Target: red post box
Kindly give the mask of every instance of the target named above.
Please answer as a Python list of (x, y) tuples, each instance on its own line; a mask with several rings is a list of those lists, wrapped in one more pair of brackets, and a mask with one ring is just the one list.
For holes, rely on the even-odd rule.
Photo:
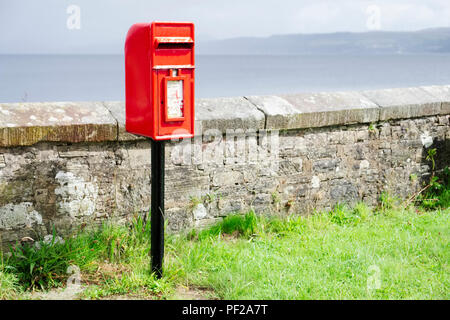
[(194, 24), (187, 22), (155, 22), (134, 24), (129, 30), (126, 38), (125, 47), (126, 108), (126, 131), (151, 138), (155, 140), (167, 140), (175, 138), (192, 138), (194, 133)]

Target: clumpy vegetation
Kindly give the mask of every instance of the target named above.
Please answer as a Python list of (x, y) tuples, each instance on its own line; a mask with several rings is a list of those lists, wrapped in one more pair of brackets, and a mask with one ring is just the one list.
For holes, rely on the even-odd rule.
[(11, 255), (4, 254), (0, 261), (0, 299), (28, 298), (27, 292), (66, 286), (69, 265), (80, 268), (83, 291), (75, 297), (85, 299), (113, 298), (117, 296), (131, 298), (160, 299), (180, 298), (177, 294), (179, 288), (191, 288), (202, 298), (237, 299), (449, 299), (449, 208), (437, 205), (431, 210), (421, 207), (398, 207), (388, 194), (383, 194), (379, 208), (371, 208), (360, 202), (352, 207), (340, 204), (328, 212), (319, 212), (307, 217), (296, 215), (285, 217), (272, 217), (248, 213), (244, 215), (231, 215), (215, 226), (202, 230), (194, 230), (184, 235), (169, 235), (166, 240), (165, 276), (159, 280), (149, 273), (150, 224), (137, 217), (130, 227), (104, 225), (99, 231), (85, 231), (60, 243), (56, 242), (33, 244), (24, 244), (13, 249)]
[(150, 244), (150, 224), (139, 217), (129, 227), (104, 224), (98, 231), (85, 231), (60, 243), (54, 241), (17, 245), (11, 249), (9, 255), (3, 254), (2, 263), (3, 273), (14, 275), (18, 280), (15, 286), (9, 285), (11, 289), (15, 287), (21, 290), (45, 290), (56, 287), (66, 286), (69, 278), (73, 279), (79, 269), (81, 273), (81, 284), (89, 286), (89, 294), (95, 291), (95, 297), (99, 297), (117, 294), (123, 294), (139, 290), (142, 294), (158, 296), (165, 289), (164, 280), (158, 282), (148, 272), (148, 256)]
[(424, 187), (420, 189), (418, 193), (414, 194), (409, 200), (413, 200), (421, 206), (427, 209), (444, 208), (450, 207), (450, 169), (447, 165), (440, 173), (436, 173), (436, 163), (435, 158), (437, 154), (437, 150), (434, 148), (427, 150), (427, 155), (426, 159), (431, 163), (431, 176), (428, 183), (424, 183)]
[(438, 176), (433, 174), (428, 185), (425, 186), (426, 190), (417, 197), (417, 201), (419, 201), (422, 207), (429, 209), (442, 208), (446, 208), (450, 207), (450, 170), (447, 166)]

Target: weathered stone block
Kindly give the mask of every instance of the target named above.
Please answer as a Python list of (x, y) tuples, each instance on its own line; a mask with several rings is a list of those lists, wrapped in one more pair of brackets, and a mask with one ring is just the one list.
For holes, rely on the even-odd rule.
[(50, 102), (48, 103), (22, 103), (0, 104), (0, 146), (29, 146), (41, 141), (70, 142), (80, 142), (113, 141), (117, 139), (117, 123), (106, 108), (99, 102)]
[(250, 96), (246, 97), (267, 115), (267, 129), (273, 129), (308, 128), (344, 124), (377, 122), (379, 118), (378, 108), (375, 104), (357, 92), (324, 92), (320, 93), (314, 93), (276, 96), (254, 97)]
[(4, 230), (11, 230), (23, 228), (27, 227), (31, 228), (35, 225), (42, 225), (42, 216), (34, 209), (33, 203), (29, 202), (22, 202), (18, 204), (8, 204), (0, 207), (0, 232)]
[(245, 131), (249, 129), (254, 130), (264, 129), (265, 123), (265, 119), (264, 114), (260, 111), (251, 103), (246, 99), (242, 97), (233, 97), (230, 98), (199, 99), (195, 101), (196, 119), (195, 126), (201, 126), (203, 131), (211, 129), (224, 133), (228, 130), (235, 131), (236, 129)]
[(338, 165), (339, 164), (339, 160), (337, 159), (325, 159), (323, 160), (319, 160), (313, 163), (313, 171), (316, 172), (321, 172), (334, 171)]
[(421, 87), (421, 88), (435, 97), (441, 102), (441, 110), (440, 114), (446, 115), (450, 114), (450, 85), (446, 85), (444, 86), (427, 86)]
[(379, 120), (382, 121), (393, 119), (402, 119), (441, 114), (441, 103), (439, 99), (433, 96), (421, 88), (397, 88), (395, 89), (389, 89), (366, 91), (362, 91), (361, 94), (377, 104), (380, 108)]
[(126, 132), (125, 125), (126, 116), (125, 115), (125, 101), (106, 101), (102, 103), (108, 109), (112, 116), (116, 119), (118, 128), (118, 141), (125, 141), (142, 140), (149, 139), (142, 136), (136, 135)]

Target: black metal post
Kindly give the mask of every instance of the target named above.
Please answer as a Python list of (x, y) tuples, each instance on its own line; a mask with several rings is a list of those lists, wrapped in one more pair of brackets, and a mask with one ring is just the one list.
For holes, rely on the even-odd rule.
[(157, 141), (151, 140), (151, 219), (151, 258), (152, 272), (155, 272), (157, 278), (162, 278), (162, 271), (164, 251), (164, 184), (165, 164), (164, 141)]

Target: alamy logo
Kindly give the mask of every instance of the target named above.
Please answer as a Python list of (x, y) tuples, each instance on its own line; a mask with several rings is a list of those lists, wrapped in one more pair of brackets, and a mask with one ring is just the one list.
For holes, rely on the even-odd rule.
[(77, 5), (69, 5), (66, 10), (66, 13), (69, 14), (68, 19), (67, 17), (66, 25), (69, 30), (77, 30), (81, 29), (81, 11), (79, 6)]
[(381, 10), (379, 6), (375, 5), (371, 5), (366, 8), (366, 12), (367, 16), (366, 25), (367, 29), (372, 30), (380, 30), (381, 28)]
[(69, 276), (66, 284), (68, 289), (71, 290), (77, 291), (81, 286), (81, 275), (80, 268), (76, 265), (70, 265), (67, 269), (67, 274), (71, 274)]
[[(225, 136), (220, 129), (207, 129), (202, 135), (198, 135), (191, 139), (185, 139), (180, 141), (172, 138), (172, 142), (176, 142), (171, 153), (171, 160), (174, 165), (193, 165), (214, 166), (233, 163), (234, 164), (245, 164), (249, 165), (259, 163), (267, 163), (271, 172), (275, 172), (278, 170), (279, 158), (279, 130), (273, 130), (270, 131), (249, 129), (245, 130), (241, 129), (226, 129)], [(173, 131), (175, 135), (184, 133), (183, 129)]]
[(368, 273), (369, 275), (367, 279), (367, 289), (370, 290), (376, 290), (381, 288), (381, 273), (380, 268), (376, 265), (371, 265), (368, 269)]

